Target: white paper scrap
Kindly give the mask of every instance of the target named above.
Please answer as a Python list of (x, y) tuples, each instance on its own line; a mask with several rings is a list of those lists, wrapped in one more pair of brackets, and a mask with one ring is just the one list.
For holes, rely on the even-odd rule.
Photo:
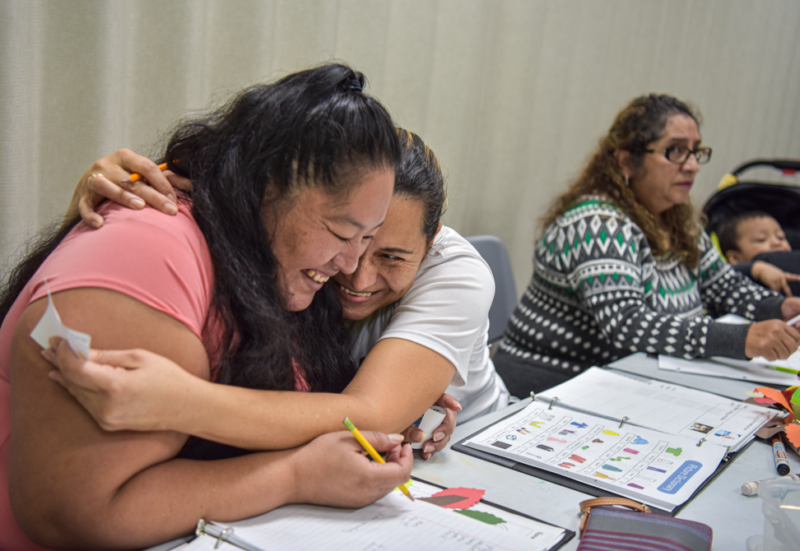
[(85, 360), (89, 358), (90, 353), (91, 339), (90, 335), (77, 331), (71, 329), (64, 326), (54, 305), (49, 287), (45, 280), (48, 299), (48, 305), (42, 317), (30, 334), (34, 341), (44, 348), (49, 348), (49, 339), (52, 337), (59, 337), (66, 340), (75, 354), (80, 358)]

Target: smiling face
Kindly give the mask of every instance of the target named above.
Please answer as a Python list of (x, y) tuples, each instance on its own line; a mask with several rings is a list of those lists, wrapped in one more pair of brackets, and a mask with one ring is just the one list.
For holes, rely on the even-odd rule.
[(700, 144), (701, 140), (696, 122), (689, 116), (682, 114), (673, 114), (667, 120), (663, 135), (657, 140), (648, 144), (647, 149), (657, 152), (644, 154), (641, 166), (636, 168), (630, 166), (629, 156), (622, 162), (624, 170), (629, 174), (631, 187), (637, 200), (656, 216), (676, 205), (683, 204), (689, 200), (689, 194), (699, 167), (695, 155), (690, 155), (686, 161), (680, 165), (669, 161), (664, 154), (667, 148), (674, 146), (682, 146), (694, 151)]
[(339, 273), (352, 273), (358, 265), (358, 260), (384, 219), (394, 188), (394, 171), (386, 169), (368, 172), (343, 196), (333, 196), (313, 185), (283, 205), (266, 201), (262, 213), (272, 246), (272, 251), (279, 263), (278, 286), (288, 310), (299, 311), (309, 307), (315, 294), (329, 278)]
[(738, 250), (727, 251), (726, 255), (731, 263), (748, 262), (761, 253), (781, 251), (790, 252), (791, 248), (779, 223), (773, 217), (754, 217), (740, 221), (736, 229), (736, 243)]
[(430, 247), (422, 232), (424, 210), (423, 202), (419, 199), (395, 195), (392, 199), (384, 223), (375, 235), (360, 260), (356, 271), (351, 274), (339, 273), (334, 278), (334, 286), (342, 302), (345, 318), (349, 320), (361, 320), (381, 308), (397, 301), (407, 293), (413, 283), (420, 266)]

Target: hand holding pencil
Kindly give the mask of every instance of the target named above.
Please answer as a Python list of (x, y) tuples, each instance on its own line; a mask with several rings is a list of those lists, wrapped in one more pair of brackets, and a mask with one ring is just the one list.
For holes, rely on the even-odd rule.
[[(372, 445), (366, 439), (349, 419), (348, 417), (343, 420), (344, 425), (352, 432), (354, 436), (361, 446), (365, 449), (372, 459), (381, 464), (385, 464), (384, 459), (380, 456)], [(415, 501), (404, 484), (397, 487), (412, 501)]]
[(66, 216), (65, 221), (79, 214), (88, 225), (95, 228), (101, 227), (104, 219), (95, 212), (98, 205), (107, 199), (134, 209), (140, 209), (149, 205), (167, 214), (173, 215), (177, 213), (175, 187), (185, 190), (191, 190), (191, 182), (167, 170), (166, 164), (157, 165), (151, 160), (125, 149), (121, 149), (96, 161), (82, 176), (77, 185)]
[[(385, 464), (378, 463), (365, 455), (362, 447), (349, 431), (341, 430), (318, 436), (308, 443), (292, 450), (276, 452), (277, 458), (288, 454), (288, 466), (276, 482), (275, 497), (282, 499), (281, 503), (304, 503), (347, 508), (359, 508), (370, 504), (392, 492), (397, 486), (405, 483), (409, 480), (413, 462), (413, 454), (409, 445), (401, 446), (402, 434), (389, 435), (379, 432), (365, 431), (363, 435), (380, 454), (385, 454)], [(290, 492), (282, 492), (281, 488)]]

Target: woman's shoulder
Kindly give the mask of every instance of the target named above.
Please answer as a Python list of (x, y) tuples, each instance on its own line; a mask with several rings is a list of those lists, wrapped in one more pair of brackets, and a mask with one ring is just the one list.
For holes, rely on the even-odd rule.
[(544, 230), (544, 237), (552, 236), (573, 227), (573, 231), (577, 230), (581, 233), (585, 233), (587, 229), (591, 229), (595, 234), (604, 228), (613, 232), (618, 228), (626, 227), (637, 233), (638, 227), (614, 202), (603, 196), (590, 195), (581, 197), (559, 216)]
[[(168, 215), (150, 207), (139, 210), (134, 210), (109, 202), (102, 204), (96, 211), (104, 217), (104, 223), (101, 229), (116, 233), (134, 232), (139, 238), (165, 237), (167, 234), (176, 236), (175, 242), (187, 238), (191, 239), (192, 245), (197, 239), (206, 242), (193, 216), (190, 203), (186, 201), (178, 201), (178, 214)], [(74, 232), (92, 234), (97, 239), (108, 238), (108, 235), (90, 228), (81, 222), (76, 228)]]
[(491, 277), (491, 269), (486, 261), (469, 240), (450, 227), (443, 226), (434, 240), (433, 245), (421, 264), (418, 274), (431, 270), (452, 272), (455, 278), (460, 274), (467, 275), (478, 273), (487, 273)]
[(104, 225), (98, 229), (93, 229), (80, 222), (54, 252), (61, 253), (61, 249), (65, 249), (67, 254), (89, 253), (94, 250), (106, 256), (102, 261), (117, 257), (123, 262), (135, 258), (137, 262), (152, 262), (165, 259), (172, 255), (185, 255), (197, 257), (205, 267), (210, 261), (206, 241), (192, 215), (190, 205), (184, 202), (179, 202), (177, 215), (168, 215), (150, 207), (140, 210), (133, 210), (115, 204), (105, 203), (97, 210), (104, 218)]
[(171, 216), (149, 208), (135, 211), (114, 205), (104, 205), (98, 210), (104, 217), (104, 226), (95, 230), (80, 222), (44, 262), (30, 282), (33, 301), (43, 294), (43, 281), (47, 281), (52, 292), (85, 287), (102, 288), (122, 293), (177, 318), (199, 333), (210, 305), (213, 285), (213, 268), (205, 239), (193, 219), (188, 205), (180, 205), (178, 215)]
[(495, 284), (491, 269), (486, 261), (469, 241), (451, 228), (443, 226), (436, 237), (430, 250), (421, 263), (412, 285), (403, 300), (407, 302), (417, 297), (438, 293), (451, 291), (470, 294), (474, 298), (474, 294), (487, 294), (493, 297)]
[(628, 218), (620, 208), (612, 201), (605, 197), (596, 195), (589, 195), (581, 197), (564, 211), (558, 219), (559, 220), (573, 222), (571, 221), (597, 216), (612, 218), (626, 219)]

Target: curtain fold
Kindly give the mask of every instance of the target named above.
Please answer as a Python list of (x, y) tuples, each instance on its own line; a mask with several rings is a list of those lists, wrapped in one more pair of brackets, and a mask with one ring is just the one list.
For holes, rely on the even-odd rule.
[(703, 139), (714, 148), (714, 160), (700, 172), (692, 196), (698, 206), (712, 193), (722, 175), (744, 160), (756, 157), (800, 157), (800, 2), (793, 0), (750, 1), (746, 0), (605, 0), (257, 0), (72, 0), (0, 0), (0, 258), (12, 263), (21, 244), (46, 223), (60, 219), (79, 176), (96, 159), (122, 146), (147, 154), (175, 121), (248, 85), (331, 60), (344, 60), (368, 75), (371, 92), (387, 105), (399, 125), (419, 133), (438, 155), (447, 172), (450, 200), (446, 222), (463, 234), (497, 234), (509, 248), (520, 291), (528, 281), (538, 216), (575, 175), (619, 109), (641, 93), (666, 92), (693, 103), (704, 113)]

